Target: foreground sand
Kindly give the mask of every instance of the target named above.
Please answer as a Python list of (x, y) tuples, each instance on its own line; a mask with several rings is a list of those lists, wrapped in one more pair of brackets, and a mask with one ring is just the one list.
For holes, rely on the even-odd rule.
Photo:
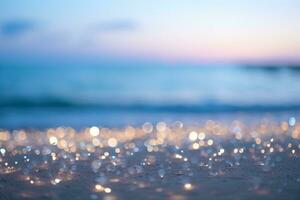
[(155, 125), (147, 123), (140, 127), (126, 127), (122, 129), (112, 129), (97, 127), (92, 127), (77, 131), (70, 128), (63, 128), (49, 129), (42, 131), (31, 130), (23, 131), (0, 131), (0, 199), (146, 199), (170, 199), (174, 200), (189, 199), (300, 199), (300, 125), (293, 120), (278, 123), (266, 122), (250, 125), (235, 121), (230, 124), (222, 124), (212, 121), (208, 121), (204, 124), (196, 125), (185, 125), (180, 122), (169, 124), (162, 122)]

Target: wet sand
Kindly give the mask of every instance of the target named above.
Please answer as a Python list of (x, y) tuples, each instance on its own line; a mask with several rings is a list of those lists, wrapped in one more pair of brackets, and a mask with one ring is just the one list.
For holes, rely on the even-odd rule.
[(249, 126), (236, 121), (231, 124), (221, 124), (217, 122), (209, 121), (197, 126), (186, 126), (179, 122), (172, 124), (159, 123), (155, 125), (147, 123), (140, 127), (129, 127), (122, 129), (111, 129), (94, 127), (76, 131), (70, 128), (61, 128), (38, 131), (33, 130), (8, 132), (1, 130), (0, 135), (0, 199), (108, 199), (170, 199), (174, 200), (199, 199), (300, 199), (300, 125), (286, 122), (277, 123), (265, 122)]

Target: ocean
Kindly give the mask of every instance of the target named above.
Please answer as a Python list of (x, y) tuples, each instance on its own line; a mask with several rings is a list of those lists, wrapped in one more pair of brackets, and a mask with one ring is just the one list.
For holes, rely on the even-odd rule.
[(69, 66), (58, 65), (52, 66), (31, 65), (27, 66), (15, 65), (0, 65), (0, 128), (43, 128), (57, 126), (83, 127), (92, 125), (113, 126), (137, 125), (147, 121), (155, 122), (160, 121), (174, 121), (179, 120), (183, 121), (198, 122), (209, 119), (232, 120), (249, 116), (252, 120), (258, 117), (253, 116), (265, 117), (276, 113), (278, 120), (286, 119), (290, 116), (298, 116), (300, 109), (300, 68), (237, 66), (239, 65), (221, 66), (141, 66), (136, 65), (130, 66), (99, 66), (95, 65)]

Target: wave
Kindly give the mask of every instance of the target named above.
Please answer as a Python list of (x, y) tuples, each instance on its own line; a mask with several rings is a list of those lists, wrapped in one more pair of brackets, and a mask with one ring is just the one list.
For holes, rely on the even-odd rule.
[(65, 109), (94, 109), (100, 111), (115, 111), (138, 112), (157, 112), (180, 113), (206, 113), (229, 112), (265, 112), (288, 111), (296, 111), (300, 110), (300, 103), (278, 104), (270, 104), (272, 103), (264, 104), (233, 104), (213, 101), (209, 102), (205, 102), (197, 104), (192, 104), (168, 103), (170, 104), (162, 103), (147, 103), (143, 102), (127, 103), (111, 103), (107, 102), (89, 103), (72, 102), (67, 100), (46, 98), (48, 99), (39, 100), (17, 99), (4, 101), (0, 101), (0, 108), (11, 109), (22, 109), (24, 108), (29, 109), (33, 108), (38, 109), (56, 108)]

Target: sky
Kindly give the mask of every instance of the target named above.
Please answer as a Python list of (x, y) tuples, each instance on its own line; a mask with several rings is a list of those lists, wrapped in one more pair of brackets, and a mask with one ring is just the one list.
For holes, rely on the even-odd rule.
[(113, 1), (101, 0), (91, 0), (87, 1), (71, 0), (60, 1), (56, 0), (47, 1), (35, 0), (18, 1), (14, 0), (0, 0), (0, 60), (5, 61), (21, 60), (19, 62), (31, 60), (69, 60), (116, 61), (136, 61), (143, 62), (152, 61), (172, 63), (176, 62), (203, 63), (209, 62), (216, 63), (300, 63), (300, 0), (184, 0), (147, 0), (117, 0)]

